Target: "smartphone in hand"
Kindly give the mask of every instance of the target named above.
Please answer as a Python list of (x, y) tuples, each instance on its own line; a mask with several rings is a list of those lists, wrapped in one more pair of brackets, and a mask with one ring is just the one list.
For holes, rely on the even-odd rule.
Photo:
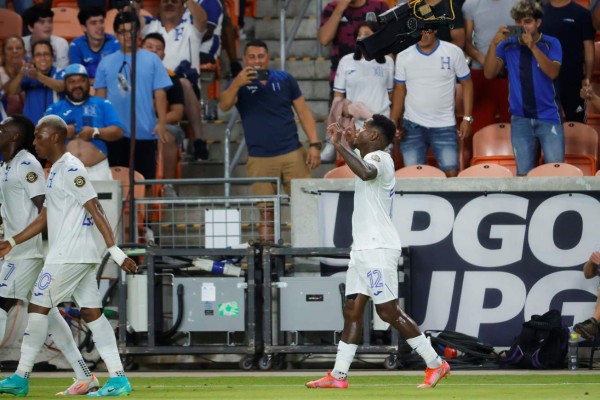
[(269, 70), (267, 69), (259, 69), (257, 70), (256, 71), (256, 78), (257, 80), (262, 81), (268, 80), (269, 74)]
[(524, 27), (521, 25), (511, 25), (507, 26), (508, 30), (509, 30), (508, 35), (508, 37), (518, 37), (525, 33)]

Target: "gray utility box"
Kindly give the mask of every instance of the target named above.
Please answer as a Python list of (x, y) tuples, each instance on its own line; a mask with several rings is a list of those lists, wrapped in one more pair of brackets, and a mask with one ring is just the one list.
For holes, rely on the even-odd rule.
[(182, 332), (227, 332), (246, 331), (245, 320), (245, 295), (247, 284), (244, 278), (181, 278), (175, 277), (173, 281), (173, 308), (174, 318), (178, 311), (177, 289), (180, 284), (184, 286), (184, 312), (182, 322), (177, 331)]
[(274, 285), (280, 288), (280, 331), (342, 331), (344, 324), (342, 306), (342, 294), (340, 290), (340, 284), (345, 284), (345, 275), (337, 277), (283, 277)]

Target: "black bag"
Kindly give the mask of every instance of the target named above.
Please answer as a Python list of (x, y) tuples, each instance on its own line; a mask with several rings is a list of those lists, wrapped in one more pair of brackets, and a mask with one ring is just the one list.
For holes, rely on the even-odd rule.
[(556, 310), (551, 310), (542, 315), (533, 315), (531, 320), (524, 323), (521, 333), (515, 338), (509, 350), (501, 352), (499, 360), (501, 364), (513, 366), (520, 368), (547, 369), (556, 369), (564, 367), (565, 358), (568, 348), (568, 329), (562, 326), (562, 318), (560, 312)]
[(476, 337), (471, 336), (458, 332), (447, 330), (428, 330), (423, 333), (429, 337), (432, 345), (438, 354), (443, 355), (446, 347), (454, 349), (458, 351), (460, 355), (457, 357), (457, 361), (468, 363), (480, 364), (482, 362), (488, 360), (496, 360), (497, 356), (494, 350), (494, 347), (482, 341)]

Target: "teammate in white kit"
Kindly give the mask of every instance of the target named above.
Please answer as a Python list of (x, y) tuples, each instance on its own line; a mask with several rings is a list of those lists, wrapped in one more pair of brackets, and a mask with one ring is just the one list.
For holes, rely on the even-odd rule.
[(4, 256), (17, 245), (34, 237), (47, 227), (49, 242), (49, 251), (43, 268), (34, 287), (29, 309), (28, 325), (23, 338), (20, 361), (16, 373), (0, 382), (0, 393), (9, 393), (17, 395), (27, 395), (28, 383), (35, 359), (48, 334), (49, 322), (48, 313), (59, 303), (72, 299), (81, 308), (81, 315), (92, 333), (96, 348), (107, 366), (111, 378), (99, 391), (88, 393), (88, 396), (111, 396), (126, 395), (131, 392), (131, 387), (124, 373), (112, 327), (102, 312), (96, 276), (100, 255), (93, 238), (93, 229), (98, 228), (113, 259), (125, 272), (137, 272), (136, 263), (115, 245), (113, 233), (95, 192), (89, 181), (86, 169), (80, 161), (66, 150), (67, 125), (59, 116), (49, 115), (41, 119), (36, 127), (34, 144), (37, 155), (54, 163), (47, 179), (45, 204), (37, 218), (19, 233), (0, 243), (0, 257)]
[[(39, 162), (31, 153), (33, 143), (35, 126), (30, 119), (22, 115), (13, 115), (0, 123), (0, 150), (5, 161), (0, 168), (0, 209), (4, 225), (5, 236), (9, 237), (21, 231), (37, 217), (43, 206), (45, 189), (44, 172)], [(0, 342), (3, 341), (6, 329), (8, 311), (19, 301), (28, 302), (34, 285), (43, 265), (42, 237), (38, 234), (30, 240), (19, 245), (5, 257), (0, 269)], [(99, 387), (98, 380), (93, 376), (78, 349), (68, 325), (55, 307), (48, 313), (48, 332), (55, 344), (63, 353), (76, 373), (75, 383), (61, 394), (84, 394)]]
[[(401, 244), (399, 236), (391, 220), (392, 204), (395, 193), (394, 163), (389, 154), (383, 150), (392, 142), (396, 128), (393, 122), (383, 115), (375, 114), (360, 130), (355, 131), (353, 122), (344, 132), (339, 122), (328, 126), (328, 132), (337, 151), (356, 175), (352, 227), (353, 242), (346, 280), (346, 299), (344, 307), (344, 327), (338, 347), (334, 369), (324, 377), (306, 384), (310, 388), (348, 388), (347, 374), (354, 357), (362, 330), (364, 308), (370, 297), (375, 304), (377, 313), (382, 320), (392, 325), (406, 341), (424, 360), (427, 365), (424, 382), (419, 388), (432, 388), (451, 371), (448, 363), (440, 358), (416, 324), (400, 307), (398, 301), (398, 280), (397, 269), (401, 255)], [(360, 151), (360, 157), (354, 151), (354, 147)]]

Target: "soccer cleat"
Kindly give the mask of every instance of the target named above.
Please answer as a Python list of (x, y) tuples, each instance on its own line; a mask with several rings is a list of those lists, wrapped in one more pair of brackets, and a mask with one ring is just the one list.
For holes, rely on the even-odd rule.
[(305, 384), (307, 388), (331, 388), (344, 389), (348, 388), (348, 382), (347, 378), (345, 379), (338, 379), (332, 376), (331, 375), (331, 371), (328, 371), (327, 376), (314, 381), (311, 381)]
[(88, 393), (87, 396), (92, 397), (119, 396), (126, 396), (130, 394), (132, 390), (131, 386), (128, 380), (125, 376), (118, 376), (109, 378), (105, 385), (97, 391)]
[(11, 394), (16, 396), (23, 397), (27, 395), (29, 390), (28, 379), (22, 377), (15, 374), (11, 375), (11, 376), (0, 381), (0, 394)]
[(80, 381), (74, 378), (74, 383), (68, 388), (65, 391), (56, 393), (57, 396), (78, 395), (84, 395), (88, 393), (96, 391), (100, 387), (98, 379), (92, 374), (92, 378), (91, 381)]
[(417, 387), (420, 388), (434, 388), (441, 379), (447, 377), (450, 373), (450, 366), (444, 359), (441, 366), (434, 369), (426, 368), (424, 382)]
[(599, 328), (599, 323), (596, 319), (592, 317), (580, 323), (576, 324), (573, 328), (574, 331), (581, 335), (585, 339), (592, 339), (598, 334)]

